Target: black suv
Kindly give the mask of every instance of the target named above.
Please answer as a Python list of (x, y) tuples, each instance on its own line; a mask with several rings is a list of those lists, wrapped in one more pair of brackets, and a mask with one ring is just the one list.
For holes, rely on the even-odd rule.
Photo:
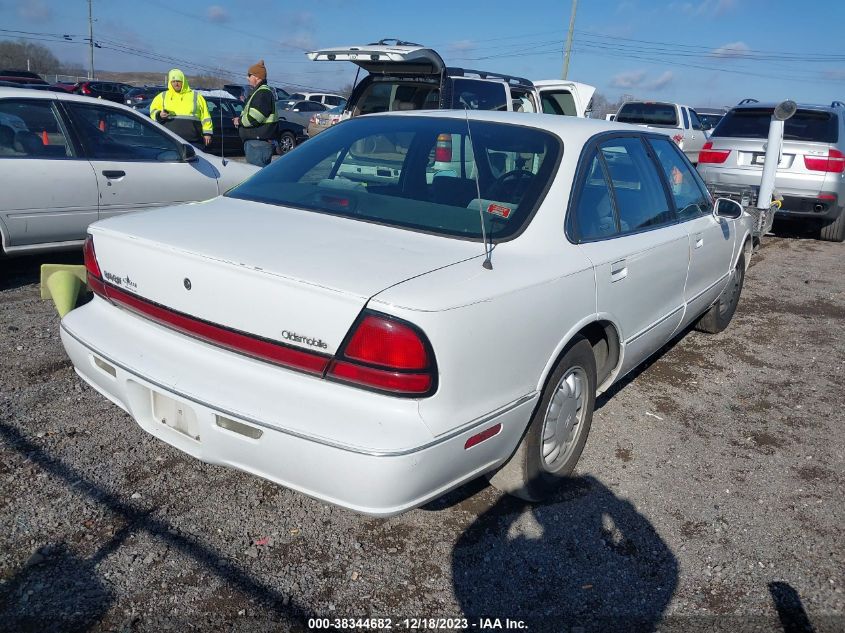
[(341, 47), (310, 52), (306, 55), (313, 61), (351, 61), (370, 73), (354, 86), (345, 108), (344, 117), (398, 110), (445, 109), (497, 110), (505, 111), (522, 110), (525, 105), (529, 111), (538, 111), (535, 86), (530, 80), (496, 73), (447, 66), (441, 56), (434, 50), (414, 43), (397, 40), (382, 40), (376, 43), (353, 47)]
[(100, 98), (122, 104), (125, 102), (125, 93), (134, 87), (130, 85), (118, 82), (96, 81), (85, 81), (78, 83), (73, 93), (96, 98)]

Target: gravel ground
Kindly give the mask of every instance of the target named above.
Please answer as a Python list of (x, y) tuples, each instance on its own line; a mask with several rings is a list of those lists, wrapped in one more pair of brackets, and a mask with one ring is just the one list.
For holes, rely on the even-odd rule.
[(156, 631), (173, 628), (214, 631), (315, 631), (308, 618), (391, 618), (394, 630), (447, 630), (439, 622), (402, 621), (406, 618), (459, 618), (451, 624), (489, 631), (522, 625), (531, 631), (678, 630), (845, 631), (845, 551), (842, 538), (845, 446), (842, 407), (845, 378), (845, 246), (789, 236), (769, 238), (754, 258), (734, 323), (720, 336), (689, 332), (669, 344), (651, 363), (600, 400), (577, 479), (553, 502), (534, 507), (504, 496), (479, 480), (427, 506), (388, 520), (371, 519), (329, 506), (248, 475), (195, 461), (144, 433), (130, 418), (77, 379), (58, 339), (58, 320), (50, 303), (40, 301), (36, 276), (41, 262), (79, 261), (77, 254), (0, 262), (0, 630)]

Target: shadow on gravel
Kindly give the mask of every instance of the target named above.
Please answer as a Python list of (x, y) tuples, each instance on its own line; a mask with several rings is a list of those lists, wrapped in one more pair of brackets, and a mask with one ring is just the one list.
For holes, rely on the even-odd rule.
[(774, 581), (768, 584), (769, 591), (778, 614), (784, 633), (814, 633), (815, 629), (810, 622), (799, 595), (795, 589), (787, 583)]
[(506, 496), (476, 520), (459, 539), (453, 551), (452, 568), (455, 594), (469, 623), (499, 618), (503, 629), (507, 629), (506, 619), (523, 621), (531, 632), (594, 631), (650, 631), (655, 629), (671, 599), (678, 582), (678, 564), (676, 558), (648, 521), (628, 502), (621, 499), (594, 477), (576, 478), (552, 501), (542, 505), (534, 505)]
[(46, 263), (65, 264), (83, 264), (82, 248), (77, 251), (72, 251), (11, 258), (0, 257), (0, 291), (32, 284), (39, 282), (41, 265)]
[[(203, 566), (211, 573), (265, 607), (273, 614), (275, 630), (304, 631), (307, 619), (314, 616), (307, 608), (297, 605), (287, 597), (198, 540), (178, 533), (170, 524), (124, 501), (117, 495), (84, 478), (80, 473), (43, 450), (10, 425), (0, 422), (0, 439), (43, 470), (122, 518), (124, 526), (89, 559), (81, 560), (69, 553), (63, 544), (48, 546), (37, 552), (17, 574), (0, 586), (0, 631), (85, 631), (100, 620), (111, 604), (112, 597), (99, 577), (96, 566), (135, 532), (145, 531)], [(220, 616), (214, 616), (220, 631), (226, 627)], [(132, 621), (131, 626), (147, 630), (143, 622)], [(30, 595), (28, 604), (20, 599)]]

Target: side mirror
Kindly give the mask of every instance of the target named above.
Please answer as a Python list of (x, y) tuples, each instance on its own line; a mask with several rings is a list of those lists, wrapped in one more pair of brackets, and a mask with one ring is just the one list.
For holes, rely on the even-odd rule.
[(714, 205), (714, 215), (718, 218), (722, 218), (739, 219), (742, 215), (744, 211), (743, 207), (736, 201), (726, 198), (717, 198)]
[(183, 161), (188, 162), (194, 162), (198, 160), (195, 148), (190, 144), (186, 143), (182, 145)]
[(706, 122), (702, 122), (701, 126), (702, 130), (707, 131), (711, 130), (713, 126), (710, 123)]

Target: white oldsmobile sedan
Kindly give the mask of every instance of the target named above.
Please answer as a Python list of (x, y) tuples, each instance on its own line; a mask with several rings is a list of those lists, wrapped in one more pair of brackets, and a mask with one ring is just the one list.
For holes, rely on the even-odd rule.
[(63, 318), (60, 336), (80, 376), (125, 411), (147, 432), (203, 461), (239, 468), (328, 502), (373, 515), (390, 516), (420, 505), (475, 477), (486, 475), (499, 488), (533, 501), (548, 497), (571, 475), (588, 437), (595, 398), (691, 323), (713, 333), (725, 328), (735, 312), (752, 247), (749, 218), (735, 202), (711, 200), (695, 170), (669, 137), (632, 126), (550, 115), (445, 111), (360, 117), (329, 129), (217, 200), (114, 218), (91, 225), (84, 256), (94, 299)]
[(99, 99), (63, 93), (0, 87), (0, 255), (16, 255), (81, 247), (90, 222), (135, 210), (209, 199), (240, 183), (259, 169), (251, 165), (227, 161), (195, 149), (170, 131), (126, 106)]

